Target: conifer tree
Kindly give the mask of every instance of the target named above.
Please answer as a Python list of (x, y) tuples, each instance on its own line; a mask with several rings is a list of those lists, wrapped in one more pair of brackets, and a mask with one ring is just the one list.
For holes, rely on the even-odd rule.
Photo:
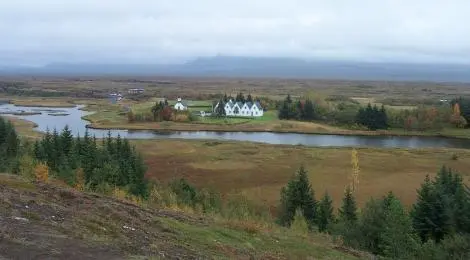
[(253, 98), (252, 98), (251, 94), (248, 94), (247, 99), (246, 97), (246, 102), (253, 102)]
[(292, 114), (291, 118), (294, 118), (298, 120), (302, 120), (306, 118), (305, 117), (303, 106), (300, 100), (296, 102), (295, 107), (294, 106), (292, 110)]
[(339, 210), (339, 216), (340, 220), (346, 223), (349, 223), (354, 224), (357, 220), (357, 207), (355, 199), (352, 193), (352, 189), (348, 186), (345, 192), (342, 205), (340, 209)]
[(62, 152), (67, 155), (72, 151), (73, 142), (73, 138), (71, 130), (69, 128), (67, 124), (62, 131), (60, 137), (60, 143), (62, 147)]
[(388, 196), (387, 207), (388, 207), (384, 214), (384, 227), (380, 234), (380, 238), (381, 242), (379, 246), (382, 255), (395, 259), (410, 259), (418, 247), (417, 238), (415, 237), (411, 219), (401, 203), (397, 198)]
[(318, 228), (319, 232), (326, 232), (328, 231), (331, 224), (335, 222), (332, 203), (332, 200), (327, 191), (324, 195), (323, 197), (319, 203), (318, 210), (318, 220), (317, 218)]
[(428, 174), (425, 179), (417, 193), (418, 193), (417, 202), (413, 205), (412, 212), (413, 222), (413, 226), (423, 242), (427, 241), (432, 235), (435, 225), (432, 221), (433, 208), (433, 204), (435, 201), (435, 193), (430, 179)]
[(382, 105), (380, 110), (379, 112), (379, 116), (380, 120), (379, 129), (387, 129), (388, 127), (388, 118), (384, 105)]
[(278, 113), (278, 118), (282, 120), (283, 119), (289, 119), (289, 105), (287, 101), (284, 101), (281, 106)]
[(287, 104), (291, 104), (292, 102), (292, 100), (290, 94), (287, 95), (289, 96), (287, 96), (285, 101), (286, 101)]
[(386, 198), (382, 201), (374, 199), (370, 199), (362, 210), (358, 222), (358, 232), (355, 234), (361, 249), (380, 255), (382, 253), (380, 247), (382, 243), (381, 234), (384, 230), (385, 222), (384, 224), (385, 212), (387, 207), (385, 202)]
[(281, 191), (281, 203), (279, 215), (279, 222), (285, 226), (290, 226), (295, 215), (295, 211), (298, 209), (302, 210), (303, 215), (309, 224), (311, 230), (316, 221), (316, 211), (317, 203), (315, 199), (313, 190), (308, 179), (307, 172), (302, 165), (299, 170)]
[(315, 119), (314, 110), (313, 102), (311, 100), (307, 99), (305, 102), (304, 107), (304, 120), (311, 120)]
[(215, 110), (215, 113), (217, 117), (224, 117), (226, 115), (225, 108), (225, 102), (224, 104), (223, 100), (220, 100)]

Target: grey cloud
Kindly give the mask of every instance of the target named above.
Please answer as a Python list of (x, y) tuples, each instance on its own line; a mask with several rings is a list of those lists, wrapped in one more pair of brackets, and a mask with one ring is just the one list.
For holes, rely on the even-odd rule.
[(148, 63), (216, 54), (266, 56), (287, 56), (309, 58), (414, 61), (435, 62), (470, 62), (470, 18), (468, 14), (470, 2), (465, 0), (384, 0), (380, 1), (364, 0), (351, 1), (347, 0), (284, 0), (237, 0), (197, 0), (69, 0), (65, 1), (51, 0), (35, 1), (18, 0), (0, 2), (0, 60), (16, 63), (42, 64), (61, 61), (136, 62)]

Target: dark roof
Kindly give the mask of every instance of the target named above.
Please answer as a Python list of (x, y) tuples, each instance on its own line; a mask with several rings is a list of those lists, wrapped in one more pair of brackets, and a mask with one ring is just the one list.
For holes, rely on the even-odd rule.
[(259, 110), (262, 110), (261, 104), (259, 102), (256, 102), (252, 105), (256, 106)]

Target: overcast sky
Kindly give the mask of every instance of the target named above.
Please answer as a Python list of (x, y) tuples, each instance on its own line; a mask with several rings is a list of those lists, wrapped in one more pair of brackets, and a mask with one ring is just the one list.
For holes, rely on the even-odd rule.
[(182, 60), (199, 56), (226, 55), (261, 56), (275, 56), (332, 59), (350, 59), (372, 61), (402, 61), (423, 62), (470, 63), (470, 0), (464, 0), (232, 0), (31, 0), (0, 0), (0, 64), (44, 64), (52, 62), (153, 63)]

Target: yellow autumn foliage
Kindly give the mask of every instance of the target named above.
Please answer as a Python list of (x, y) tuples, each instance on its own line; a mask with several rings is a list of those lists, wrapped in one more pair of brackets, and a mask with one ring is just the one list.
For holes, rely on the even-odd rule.
[(43, 182), (47, 182), (49, 173), (49, 170), (47, 165), (43, 163), (40, 163), (35, 167), (34, 172), (35, 176), (37, 181)]
[(79, 191), (83, 191), (85, 187), (85, 182), (84, 173), (82, 168), (78, 168), (76, 171), (76, 179), (74, 188)]

